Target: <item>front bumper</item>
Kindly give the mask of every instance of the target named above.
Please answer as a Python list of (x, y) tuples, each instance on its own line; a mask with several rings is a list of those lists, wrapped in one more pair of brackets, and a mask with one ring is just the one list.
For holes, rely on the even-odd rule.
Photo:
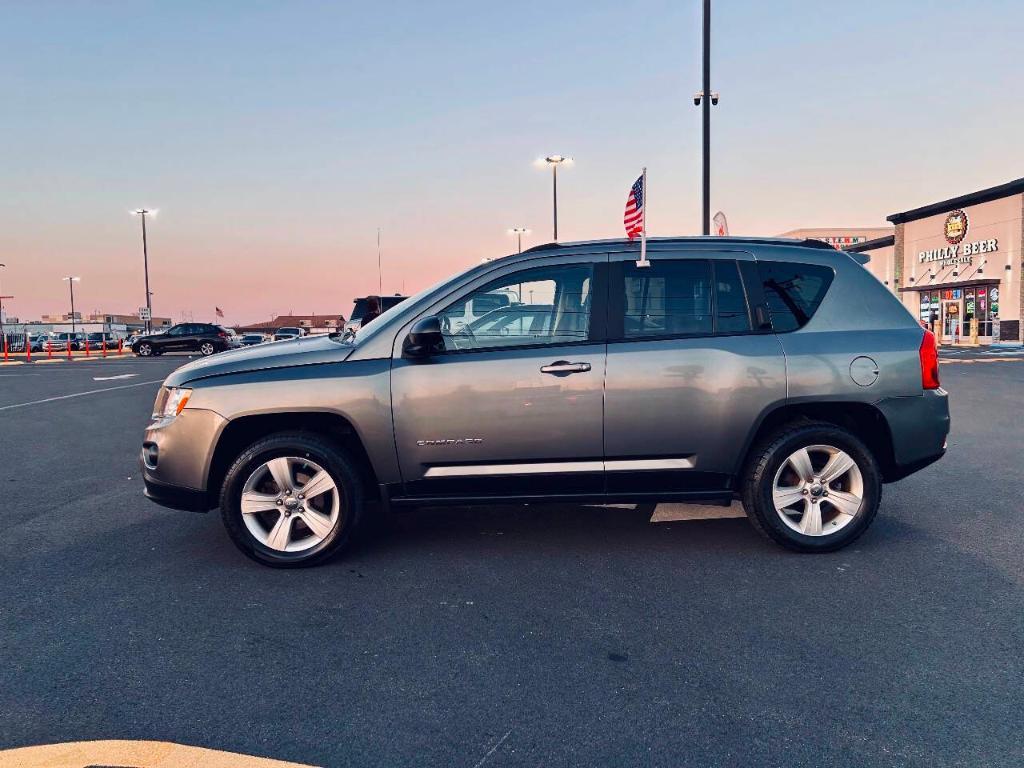
[(140, 460), (147, 498), (171, 508), (205, 512), (217, 505), (208, 491), (207, 482), (214, 449), (227, 420), (211, 410), (186, 408), (177, 417), (167, 423), (153, 422), (145, 432)]
[(195, 512), (208, 512), (212, 507), (208, 495), (205, 491), (194, 489), (161, 484), (146, 477), (144, 479), (145, 487), (144, 496), (158, 504), (171, 509)]

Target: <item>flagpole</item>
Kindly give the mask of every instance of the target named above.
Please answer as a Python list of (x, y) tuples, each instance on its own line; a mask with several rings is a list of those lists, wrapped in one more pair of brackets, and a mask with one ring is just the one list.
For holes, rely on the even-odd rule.
[(646, 231), (647, 211), (648, 193), (646, 179), (646, 166), (642, 170), (642, 203), (643, 207), (642, 216), (641, 245), (641, 253), (640, 258), (636, 263), (637, 267), (649, 267), (651, 263), (647, 260), (646, 251)]

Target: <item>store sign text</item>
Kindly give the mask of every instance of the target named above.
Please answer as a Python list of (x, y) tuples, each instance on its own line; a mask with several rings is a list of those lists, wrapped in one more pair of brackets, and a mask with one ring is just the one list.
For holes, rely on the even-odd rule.
[(998, 248), (998, 239), (988, 239), (963, 243), (959, 246), (955, 245), (922, 251), (918, 255), (919, 263), (942, 262), (942, 266), (957, 264), (971, 264), (973, 255), (996, 252)]

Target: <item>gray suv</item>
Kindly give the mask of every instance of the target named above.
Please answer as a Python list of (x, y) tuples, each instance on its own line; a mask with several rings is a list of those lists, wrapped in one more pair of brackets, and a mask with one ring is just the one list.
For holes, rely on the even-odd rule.
[[(389, 309), (354, 338), (324, 335), (244, 349), (189, 363), (169, 375), (159, 393), (141, 451), (147, 497), (170, 507), (203, 511), (219, 507), (229, 534), (244, 553), (265, 564), (285, 567), (317, 563), (344, 548), (368, 514), (423, 505), (500, 502), (694, 502), (725, 505), (741, 499), (754, 528), (779, 544), (803, 552), (836, 551), (868, 528), (879, 507), (883, 483), (896, 481), (942, 457), (949, 428), (948, 396), (939, 386), (935, 338), (851, 255), (814, 241), (720, 238), (649, 239), (649, 265), (638, 264), (638, 246), (623, 240), (550, 244), (476, 266)], [(467, 305), (486, 296), (502, 296), (492, 323), (484, 316), (466, 324)]]

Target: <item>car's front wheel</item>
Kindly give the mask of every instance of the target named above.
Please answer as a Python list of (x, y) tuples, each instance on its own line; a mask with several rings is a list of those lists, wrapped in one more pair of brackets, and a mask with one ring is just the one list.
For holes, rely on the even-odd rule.
[(215, 353), (216, 350), (214, 344), (211, 342), (207, 341), (201, 343), (199, 347), (199, 351), (202, 356), (209, 356)]
[(278, 567), (300, 567), (319, 563), (337, 553), (348, 544), (362, 517), (363, 499), (361, 484), (354, 466), (339, 446), (314, 434), (296, 432), (277, 434), (259, 441), (243, 451), (227, 473), (222, 488), (220, 503), (223, 520), (230, 537), (243, 553), (263, 564)]
[(138, 356), (147, 357), (153, 355), (153, 349), (152, 345), (146, 342), (143, 342), (138, 345), (136, 349), (136, 353)]
[(828, 552), (838, 550), (858, 538), (869, 526), (877, 512), (881, 497), (881, 474), (873, 454), (855, 435), (835, 425), (820, 423), (804, 423), (781, 430), (760, 443), (754, 450), (742, 487), (743, 504), (754, 527), (764, 535), (785, 547), (802, 552)]

